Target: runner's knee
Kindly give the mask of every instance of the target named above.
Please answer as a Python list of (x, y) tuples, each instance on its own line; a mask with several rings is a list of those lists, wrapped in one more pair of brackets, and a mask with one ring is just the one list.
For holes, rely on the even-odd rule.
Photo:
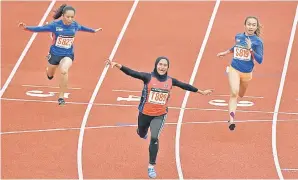
[(63, 75), (67, 75), (68, 74), (68, 70), (66, 69), (61, 69), (61, 74)]
[(158, 141), (158, 133), (154, 133), (156, 132), (159, 132), (157, 131), (150, 131), (153, 132), (152, 134), (151, 132), (151, 142), (154, 143)]
[(158, 137), (153, 135), (151, 137), (150, 144), (154, 144), (158, 143)]
[(232, 98), (233, 97), (237, 97), (239, 93), (239, 90), (237, 89), (232, 89), (230, 94)]
[(137, 130), (137, 134), (142, 138), (144, 138), (146, 136), (147, 132), (145, 128), (138, 128)]

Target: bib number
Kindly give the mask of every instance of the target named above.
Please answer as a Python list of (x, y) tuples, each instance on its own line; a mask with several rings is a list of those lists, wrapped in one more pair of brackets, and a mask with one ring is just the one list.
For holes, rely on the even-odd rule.
[(62, 48), (67, 49), (71, 48), (72, 45), (74, 40), (74, 37), (67, 37), (59, 36), (57, 39), (55, 46)]
[(155, 89), (151, 89), (150, 93), (149, 94), (148, 102), (154, 104), (165, 105), (167, 101), (169, 93), (167, 92), (165, 92), (159, 91)]
[(247, 61), (249, 61), (251, 57), (251, 54), (249, 50), (247, 49), (246, 49), (239, 47), (235, 47), (234, 50), (234, 58), (237, 59)]

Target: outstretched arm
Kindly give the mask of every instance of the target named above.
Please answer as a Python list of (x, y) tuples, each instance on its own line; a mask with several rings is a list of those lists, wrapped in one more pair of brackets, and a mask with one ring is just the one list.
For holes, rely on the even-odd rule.
[(103, 29), (101, 28), (95, 29), (91, 28), (81, 25), (79, 25), (78, 28), (79, 31), (89, 32), (94, 33), (98, 31), (101, 31)]
[[(221, 52), (216, 55), (219, 57), (223, 57), (229, 54), (234, 52), (234, 49), (235, 45), (233, 45), (233, 46), (225, 51)], [(235, 42), (236, 40), (236, 35), (235, 37)]]
[(174, 78), (172, 78), (173, 80), (173, 86), (176, 86), (181, 88), (182, 89), (193, 92), (202, 94), (203, 95), (207, 95), (211, 93), (212, 92), (214, 91), (212, 90), (200, 90), (197, 88), (191, 85), (180, 81)]
[(225, 51), (221, 52), (217, 54), (218, 57), (222, 57), (226, 55), (234, 52), (234, 46), (229, 49)]
[(19, 27), (21, 27), (25, 30), (27, 30), (33, 32), (52, 32), (54, 31), (54, 27), (52, 23), (41, 26), (26, 26), (26, 24), (25, 23), (21, 23), (20, 22)]
[(131, 69), (118, 63), (110, 61), (111, 60), (107, 60), (106, 63), (107, 65), (111, 65), (112, 69), (114, 67), (116, 67), (126, 74), (127, 75), (128, 75), (134, 78), (142, 80), (144, 83), (148, 83), (150, 80), (150, 75), (149, 73), (139, 72)]

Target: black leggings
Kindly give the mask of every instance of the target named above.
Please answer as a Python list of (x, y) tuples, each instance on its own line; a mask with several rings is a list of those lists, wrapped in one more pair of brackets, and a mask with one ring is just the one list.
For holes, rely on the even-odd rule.
[(141, 113), (139, 113), (138, 120), (138, 127), (137, 132), (140, 137), (143, 138), (147, 135), (149, 127), (150, 127), (151, 135), (150, 143), (149, 148), (149, 163), (153, 165), (157, 164), (156, 163), (156, 159), (159, 147), (159, 141), (158, 139), (161, 132), (163, 128), (167, 115), (155, 116), (148, 116)]

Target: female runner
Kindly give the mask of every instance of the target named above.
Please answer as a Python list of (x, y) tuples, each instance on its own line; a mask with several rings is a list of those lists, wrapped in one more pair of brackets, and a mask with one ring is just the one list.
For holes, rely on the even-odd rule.
[(74, 58), (74, 52), (73, 45), (75, 37), (77, 31), (83, 31), (88, 32), (95, 33), (103, 29), (102, 28), (94, 29), (89, 28), (79, 24), (74, 20), (75, 14), (75, 10), (72, 6), (68, 6), (64, 3), (56, 12), (53, 18), (56, 19), (62, 17), (61, 20), (55, 20), (52, 22), (42, 26), (26, 26), (26, 24), (22, 22), (18, 25), (25, 30), (33, 32), (52, 32), (53, 42), (50, 48), (49, 53), (47, 57), (48, 65), (46, 69), (46, 73), (49, 80), (53, 79), (56, 69), (60, 66), (61, 75), (60, 86), (60, 91), (58, 101), (59, 105), (65, 105), (64, 94), (67, 90), (68, 78), (68, 72), (73, 62)]
[(116, 67), (121, 70), (125, 74), (132, 77), (143, 81), (144, 85), (140, 102), (138, 109), (139, 110), (137, 134), (142, 138), (146, 139), (149, 127), (151, 132), (151, 136), (149, 148), (149, 158), (148, 175), (151, 179), (156, 177), (156, 172), (153, 166), (156, 164), (156, 160), (159, 147), (159, 137), (167, 116), (168, 110), (168, 101), (170, 97), (170, 94), (172, 87), (176, 86), (185, 90), (190, 91), (204, 95), (209, 95), (214, 90), (200, 90), (194, 87), (189, 84), (184, 83), (172, 77), (168, 76), (169, 62), (168, 58), (164, 57), (159, 57), (156, 59), (155, 66), (153, 72), (149, 73), (143, 72), (138, 72), (118, 63), (108, 60), (106, 65), (111, 65), (112, 68)]
[(252, 73), (254, 66), (255, 62), (262, 65), (263, 59), (263, 42), (260, 37), (261, 29), (261, 25), (257, 17), (252, 16), (248, 16), (244, 22), (244, 27), (245, 33), (238, 33), (235, 37), (235, 45), (230, 49), (226, 51), (217, 54), (218, 57), (222, 57), (228, 54), (233, 53), (233, 58), (231, 64), (228, 68), (228, 77), (230, 89), (229, 112), (229, 118), (230, 116), (229, 125), (229, 129), (234, 130), (236, 126), (234, 122), (236, 107), (237, 109), (237, 100), (238, 96), (242, 98), (246, 92), (249, 82), (252, 78)]

